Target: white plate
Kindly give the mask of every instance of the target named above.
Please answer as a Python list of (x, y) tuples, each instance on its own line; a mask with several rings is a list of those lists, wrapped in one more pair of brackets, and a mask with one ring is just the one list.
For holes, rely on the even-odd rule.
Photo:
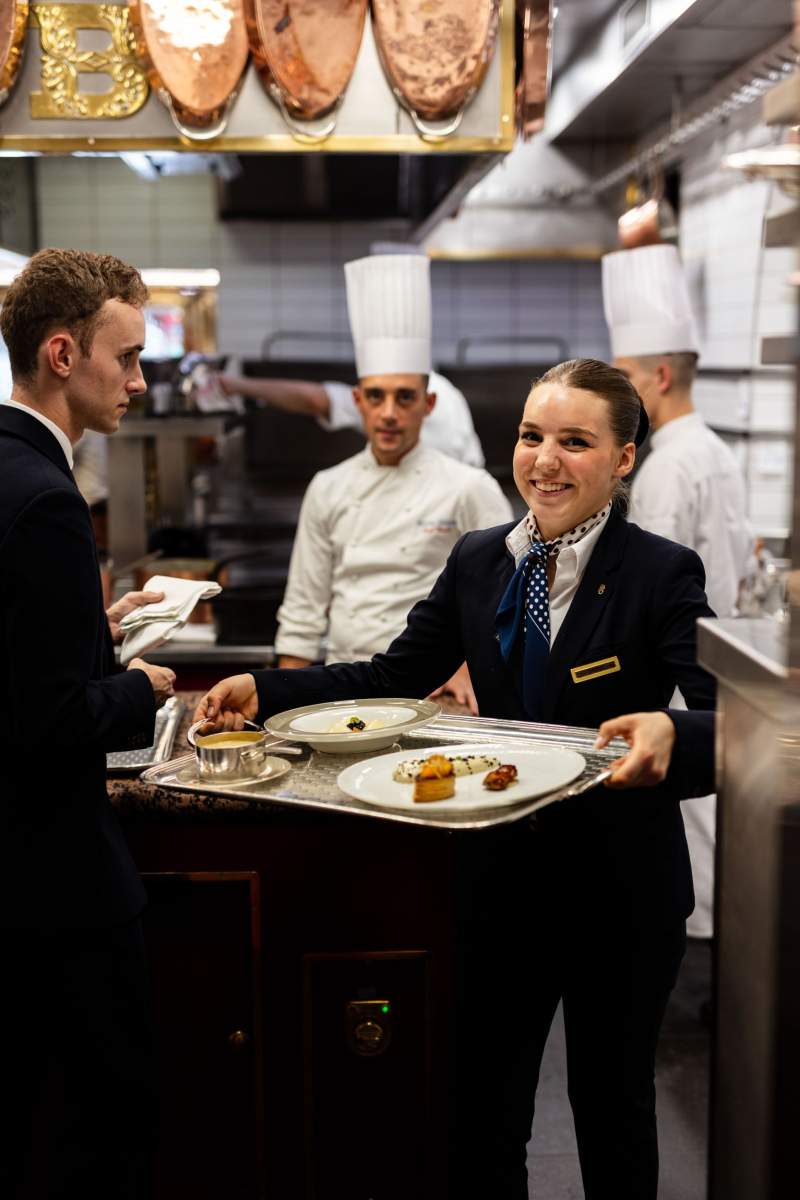
[(200, 775), (197, 763), (193, 762), (179, 770), (176, 775), (176, 781), (182, 783), (189, 783), (206, 784), (211, 787), (230, 788), (244, 787), (253, 784), (276, 780), (288, 772), (292, 764), (283, 759), (276, 756), (267, 756), (263, 761), (262, 769), (258, 776), (236, 777), (229, 779), (218, 778), (212, 779)]
[[(349, 754), (370, 753), (392, 745), (401, 734), (434, 720), (440, 713), (440, 706), (430, 701), (399, 698), (375, 698), (324, 703), (287, 710), (265, 721), (265, 728), (273, 735), (291, 741), (305, 742), (315, 749), (329, 753)], [(332, 726), (342, 723), (355, 714), (366, 721), (381, 721), (381, 728), (365, 730), (361, 732), (330, 732)]]
[[(358, 800), (381, 807), (418, 813), (433, 812), (459, 812), (508, 806), (556, 791), (576, 779), (584, 770), (586, 763), (582, 755), (572, 750), (546, 746), (525, 748), (483, 743), (464, 745), (451, 744), (389, 754), (348, 766), (338, 777), (337, 782), (342, 791)], [(396, 766), (410, 759), (426, 758), (435, 753), (446, 755), (482, 754), (495, 756), (502, 763), (512, 763), (518, 767), (518, 780), (503, 792), (492, 792), (483, 787), (483, 780), (487, 772), (457, 777), (455, 795), (449, 799), (425, 803), (414, 803), (413, 798), (413, 783), (398, 783), (391, 777)]]

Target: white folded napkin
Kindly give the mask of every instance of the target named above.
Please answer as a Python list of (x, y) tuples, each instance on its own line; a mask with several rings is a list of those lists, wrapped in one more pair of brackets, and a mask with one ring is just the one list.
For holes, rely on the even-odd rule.
[(198, 602), (218, 595), (222, 589), (218, 583), (211, 581), (198, 581), (162, 576), (155, 576), (147, 581), (143, 590), (165, 592), (164, 599), (157, 603), (139, 607), (122, 619), (120, 629), (125, 635), (119, 659), (124, 666), (133, 658), (137, 657), (171, 639), (178, 629), (182, 628)]

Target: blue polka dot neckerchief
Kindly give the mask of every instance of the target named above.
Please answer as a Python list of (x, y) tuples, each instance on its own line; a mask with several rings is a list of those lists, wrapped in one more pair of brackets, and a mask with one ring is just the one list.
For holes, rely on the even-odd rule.
[(508, 662), (522, 627), (523, 638), (522, 675), (523, 706), (528, 720), (539, 720), (541, 716), (545, 673), (550, 650), (550, 611), (547, 568), (549, 558), (554, 557), (563, 549), (578, 542), (606, 518), (610, 509), (610, 503), (599, 512), (592, 515), (579, 525), (549, 542), (542, 539), (532, 512), (527, 515), (526, 528), (531, 538), (530, 549), (516, 570), (502, 598), (496, 614), (495, 623), (502, 656)]

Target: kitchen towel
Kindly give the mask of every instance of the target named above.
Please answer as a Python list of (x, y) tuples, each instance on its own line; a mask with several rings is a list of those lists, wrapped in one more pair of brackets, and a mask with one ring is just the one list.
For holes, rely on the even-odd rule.
[(164, 592), (164, 599), (160, 602), (139, 607), (122, 619), (120, 629), (125, 635), (121, 650), (120, 660), (123, 665), (170, 640), (176, 632), (184, 626), (198, 602), (218, 595), (222, 589), (218, 583), (211, 581), (197, 581), (157, 575), (149, 579), (143, 590)]

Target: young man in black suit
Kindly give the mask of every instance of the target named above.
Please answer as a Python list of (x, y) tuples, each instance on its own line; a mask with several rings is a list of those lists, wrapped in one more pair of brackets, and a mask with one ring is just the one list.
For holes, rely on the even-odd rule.
[(44, 1078), (61, 1097), (66, 1128), (48, 1131), (47, 1179), (37, 1185), (50, 1197), (131, 1198), (145, 1194), (155, 1118), (146, 976), (139, 918), (146, 895), (110, 805), (105, 788), (105, 752), (151, 743), (156, 709), (173, 693), (174, 673), (135, 659), (126, 672), (114, 673), (113, 642), (123, 615), (160, 594), (130, 593), (104, 613), (97, 555), (89, 512), (71, 475), (72, 447), (86, 429), (114, 434), (133, 396), (145, 389), (138, 358), (143, 347), (146, 289), (137, 270), (112, 257), (67, 250), (44, 250), (35, 255), (9, 288), (0, 316), (0, 328), (10, 354), (13, 398), (0, 406), (0, 941), (5, 972), (0, 1002), (0, 1068), (13, 1108), (0, 1137), (0, 1195), (11, 1196), (21, 1184), (35, 1108)]

